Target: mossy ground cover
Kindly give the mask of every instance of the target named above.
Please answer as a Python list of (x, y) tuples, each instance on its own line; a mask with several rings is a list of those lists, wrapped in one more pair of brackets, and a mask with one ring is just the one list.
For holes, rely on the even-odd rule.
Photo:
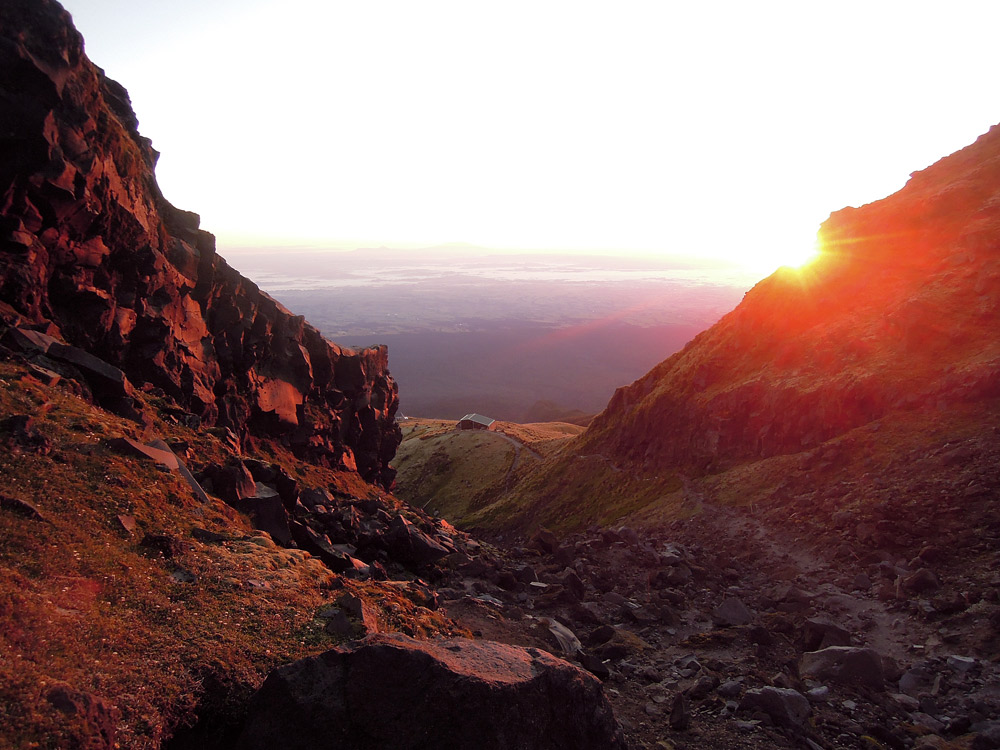
[[(123, 435), (146, 440), (156, 437), (186, 443), (189, 467), (226, 458), (231, 451), (206, 430), (192, 431), (157, 416), (148, 430), (96, 408), (62, 385), (44, 386), (19, 365), (0, 361), (0, 418), (26, 414), (47, 441), (42, 450), (20, 445), (13, 434), (0, 428), (0, 495), (34, 505), (43, 519), (0, 508), (0, 727), (0, 747), (83, 747), (95, 728), (55, 707), (46, 697), (53, 686), (66, 683), (75, 691), (97, 696), (117, 712), (117, 741), (121, 747), (152, 748), (206, 711), (235, 718), (243, 701), (273, 667), (336, 645), (317, 613), (340, 595), (344, 582), (304, 551), (282, 549), (218, 499), (204, 506), (179, 476), (149, 461), (116, 453), (106, 440)], [(421, 635), (452, 627), (439, 616), (421, 608), (400, 590), (373, 583), (351, 584), (359, 595), (377, 602), (381, 627)], [(326, 486), (360, 497), (381, 493), (353, 475), (301, 464), (276, 446), (256, 457), (280, 462), (306, 486)], [(166, 535), (178, 542), (171, 555), (140, 544), (146, 534)], [(226, 541), (205, 543), (191, 536), (195, 526), (223, 535)], [(135, 520), (130, 532), (118, 517)], [(146, 409), (155, 414), (157, 405), (149, 398)]]

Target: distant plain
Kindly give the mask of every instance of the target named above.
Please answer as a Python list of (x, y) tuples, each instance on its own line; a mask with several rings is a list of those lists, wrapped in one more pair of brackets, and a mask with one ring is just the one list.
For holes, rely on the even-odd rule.
[(266, 254), (230, 254), (229, 261), (279, 301), (343, 346), (389, 345), (390, 369), (400, 386), (401, 408), (406, 415), (454, 419), (472, 411), (508, 421), (571, 419), (600, 411), (617, 387), (631, 383), (734, 307), (756, 279), (754, 275), (735, 266), (680, 258), (515, 254), (461, 247), (418, 250), (369, 249), (346, 252), (285, 251)]

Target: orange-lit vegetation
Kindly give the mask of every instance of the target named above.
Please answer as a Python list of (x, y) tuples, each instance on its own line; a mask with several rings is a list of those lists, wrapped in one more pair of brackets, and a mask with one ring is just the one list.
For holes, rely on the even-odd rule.
[[(374, 610), (389, 629), (420, 634), (452, 629), (441, 616), (423, 609), (389, 584), (343, 582), (305, 551), (281, 548), (219, 500), (203, 507), (179, 477), (150, 463), (115, 453), (105, 441), (119, 435), (143, 436), (136, 425), (97, 409), (59, 387), (44, 387), (19, 366), (0, 362), (0, 415), (28, 414), (52, 447), (47, 453), (21, 449), (0, 431), (0, 494), (35, 505), (45, 521), (0, 509), (0, 669), (0, 747), (68, 746), (72, 738), (93, 732), (78, 725), (84, 717), (68, 718), (45, 698), (51, 688), (63, 684), (109, 698), (121, 713), (117, 739), (122, 747), (153, 749), (172, 728), (193, 721), (195, 708), (203, 715), (239, 715), (235, 708), (277, 664), (328, 648), (336, 639), (325, 632), (316, 612), (341, 594), (340, 586), (378, 603)], [(304, 486), (328, 486), (363, 497), (374, 491), (354, 475), (299, 463), (273, 446), (268, 455), (294, 471)], [(157, 420), (150, 433), (188, 443), (192, 469), (207, 461), (224, 461), (230, 451), (209, 433)], [(167, 535), (176, 541), (178, 553), (170, 557), (141, 544), (146, 533)], [(208, 544), (191, 536), (194, 526), (223, 535), (227, 541)], [(227, 705), (197, 705), (206, 692)], [(137, 528), (129, 533), (118, 516), (131, 516)]]

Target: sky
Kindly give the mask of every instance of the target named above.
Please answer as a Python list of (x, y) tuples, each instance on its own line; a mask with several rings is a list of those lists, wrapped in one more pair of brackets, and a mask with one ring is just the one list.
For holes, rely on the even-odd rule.
[(544, 0), (351, 0), (63, 0), (85, 38), (88, 56), (129, 90), (141, 129), (162, 153), (156, 175), (168, 201), (202, 215), (202, 227), (217, 234), (220, 249), (302, 247), (318, 249), (467, 243), (501, 249), (644, 253), (737, 260), (767, 272), (812, 250), (817, 226), (837, 208), (874, 201), (901, 188), (909, 174), (968, 144), (1000, 119), (996, 88), (995, 30), (1000, 27), (1000, 3), (951, 1), (715, 2)]

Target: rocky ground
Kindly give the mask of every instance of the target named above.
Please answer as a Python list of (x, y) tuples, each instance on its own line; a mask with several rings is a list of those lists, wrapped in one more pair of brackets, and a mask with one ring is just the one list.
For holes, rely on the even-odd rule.
[(428, 604), (482, 638), (545, 649), (581, 664), (601, 679), (632, 747), (986, 748), (1000, 746), (1000, 668), (996, 663), (1000, 607), (1000, 582), (990, 568), (972, 570), (957, 556), (912, 537), (919, 550), (891, 549), (898, 539), (873, 546), (867, 528), (887, 528), (868, 518), (855, 519), (849, 529), (811, 536), (771, 508), (741, 509), (714, 503), (711, 497), (689, 485), (686, 500), (694, 509), (691, 518), (647, 531), (624, 527), (558, 537), (542, 530), (523, 546), (485, 545), (426, 517), (422, 525), (450, 552), (417, 569), (432, 596)]
[(964, 605), (967, 629), (956, 632), (940, 625), (945, 615), (928, 596), (932, 587), (939, 596), (951, 587), (928, 583), (951, 575), (924, 559), (902, 566), (892, 563), (860, 565), (850, 577), (781, 531), (748, 514), (707, 505), (704, 514), (659, 532), (640, 534), (628, 528), (574, 536), (560, 542), (540, 534), (529, 548), (516, 550), (495, 581), (462, 579), (462, 590), (442, 589), (442, 610), (493, 638), (547, 642), (600, 676), (634, 747), (994, 747), (1000, 738), (1000, 675), (992, 649), (971, 646), (966, 637), (975, 628), (997, 629), (1000, 618), (996, 587), (985, 590), (979, 600)]
[[(274, 664), (357, 642), (366, 636), (427, 638), (465, 636), (523, 647), (508, 662), (538, 664), (543, 650), (564, 658), (599, 677), (631, 748), (990, 748), (1000, 746), (1000, 579), (996, 513), (1000, 436), (988, 429), (948, 427), (949, 441), (915, 429), (910, 444), (893, 425), (865, 428), (817, 450), (697, 481), (685, 481), (670, 501), (684, 510), (679, 520), (640, 515), (635, 525), (556, 535), (544, 529), (525, 537), (478, 539), (350, 475), (316, 472), (286, 454), (242, 455), (222, 431), (191, 430), (185, 412), (154, 391), (135, 394), (148, 427), (95, 410), (76, 394), (74, 375), (60, 377), (9, 352), (4, 374), (5, 409), (0, 434), (7, 453), (0, 517), (5, 529), (4, 561), (25, 580), (10, 621), (26, 631), (11, 642), (46, 677), (61, 680), (44, 700), (82, 715), (108, 742), (172, 735), (170, 749), (228, 747), (246, 715), (245, 697)], [(93, 652), (101, 679), (94, 684), (71, 649), (56, 660), (47, 644), (64, 630), (39, 631), (43, 618), (84, 618), (92, 641), (120, 636), (106, 618), (126, 618), (114, 628), (141, 626), (141, 612), (163, 606), (174, 614), (149, 633), (177, 652), (177, 674), (195, 676), (219, 649), (255, 649), (238, 680), (178, 684), (177, 693), (134, 700), (121, 687), (143, 678), (143, 639), (119, 640), (114, 654)], [(144, 603), (131, 620), (105, 584), (95, 584), (95, 620), (57, 591), (61, 579), (77, 568), (80, 581), (102, 580), (97, 571), (117, 560), (134, 573), (117, 583), (127, 599), (149, 584), (163, 589), (163, 603)], [(75, 552), (51, 577), (38, 540), (48, 538)], [(291, 617), (273, 632), (240, 616), (251, 607), (277, 623), (282, 611)], [(151, 476), (166, 482), (164, 499), (133, 495)], [(139, 728), (136, 717), (153, 709), (167, 712), (156, 732)], [(74, 485), (80, 471), (96, 477), (100, 503)], [(10, 695), (28, 709), (32, 686)], [(174, 643), (187, 629), (198, 634), (197, 644)], [(184, 710), (162, 708), (186, 690)], [(876, 451), (878, 441), (893, 443), (887, 458)], [(733, 486), (749, 494), (742, 504), (734, 499)], [(219, 623), (205, 621), (204, 611), (218, 612)], [(60, 484), (66, 462), (75, 467)]]

